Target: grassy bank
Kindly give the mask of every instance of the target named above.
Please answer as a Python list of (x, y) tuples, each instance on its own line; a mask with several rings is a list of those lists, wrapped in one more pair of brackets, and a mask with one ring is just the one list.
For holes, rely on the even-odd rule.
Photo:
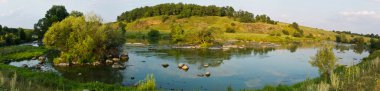
[(26, 46), (10, 46), (8, 47), (0, 47), (0, 62), (3, 63), (6, 61), (16, 61), (20, 60), (29, 59), (35, 57), (41, 56), (42, 55), (49, 50), (42, 47)]
[(81, 91), (85, 89), (99, 91), (119, 91), (132, 90), (136, 88), (130, 87), (126, 87), (118, 85), (114, 85), (99, 83), (100, 82), (84, 83), (80, 83), (66, 79), (54, 73), (46, 72), (39, 72), (24, 68), (19, 68), (3, 64), (0, 64), (0, 77), (1, 83), (0, 87), (5, 90), (10, 90), (31, 91), (55, 91), (59, 90), (68, 91)]
[[(160, 34), (160, 39), (170, 40), (171, 29), (173, 25), (180, 25), (184, 32), (184, 44), (200, 44), (193, 40), (201, 39), (196, 35), (205, 30), (212, 29), (213, 31), (211, 35), (215, 41), (213, 42), (223, 43), (229, 40), (255, 41), (258, 42), (305, 42), (327, 40), (335, 41), (338, 34), (334, 32), (321, 29), (303, 26), (299, 26), (299, 29), (303, 31), (302, 35), (296, 36), (294, 35), (298, 33), (297, 30), (292, 27), (291, 28), (291, 24), (280, 22), (276, 24), (270, 24), (257, 22), (255, 23), (245, 23), (237, 21), (233, 18), (216, 16), (194, 16), (187, 18), (182, 18), (180, 19), (175, 16), (156, 16), (139, 19), (132, 22), (116, 22), (111, 25), (115, 26), (115, 27), (121, 23), (126, 25), (125, 29), (126, 31), (126, 35), (128, 39), (148, 39), (148, 35), (149, 31), (154, 30), (158, 30)], [(361, 36), (345, 34), (348, 41)], [(369, 37), (364, 37), (364, 39), (367, 43), (369, 41)]]
[(380, 78), (380, 59), (377, 57), (380, 57), (380, 51), (378, 50), (373, 53), (366, 58), (362, 60), (362, 62), (356, 65), (348, 67), (344, 66), (338, 66), (334, 71), (332, 75), (327, 78), (329, 79), (322, 79), (321, 77), (313, 79), (308, 79), (300, 83), (288, 86), (283, 85), (275, 86), (267, 86), (261, 89), (255, 90), (245, 90), (248, 91), (376, 91), (380, 90), (380, 80), (377, 78)]

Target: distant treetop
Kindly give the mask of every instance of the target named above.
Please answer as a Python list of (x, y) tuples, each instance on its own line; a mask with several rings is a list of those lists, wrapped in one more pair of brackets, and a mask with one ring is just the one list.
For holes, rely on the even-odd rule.
[(276, 24), (278, 22), (271, 20), (269, 16), (263, 15), (256, 15), (256, 16), (252, 13), (246, 11), (238, 10), (240, 11), (235, 11), (235, 9), (229, 6), (222, 7), (218, 7), (214, 5), (207, 6), (203, 6), (194, 4), (190, 4), (176, 3), (178, 4), (171, 3), (167, 3), (165, 4), (161, 4), (154, 6), (147, 6), (134, 9), (130, 11), (127, 11), (123, 13), (119, 16), (117, 18), (118, 21), (124, 21), (131, 22), (141, 18), (156, 16), (167, 15), (175, 15), (179, 18), (187, 18), (193, 16), (220, 16), (224, 17), (224, 16), (237, 19), (241, 22), (249, 23), (256, 22), (260, 22), (272, 24)]

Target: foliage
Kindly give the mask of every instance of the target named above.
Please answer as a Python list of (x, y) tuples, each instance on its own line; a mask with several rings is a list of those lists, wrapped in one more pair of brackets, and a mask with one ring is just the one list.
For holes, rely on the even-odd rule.
[(125, 39), (123, 37), (122, 33), (115, 28), (113, 28), (106, 24), (101, 24), (101, 18), (95, 15), (91, 15), (85, 18), (86, 17), (75, 17), (71, 16), (67, 18), (60, 22), (56, 23), (52, 26), (47, 31), (43, 40), (44, 44), (49, 48), (53, 48), (58, 50), (62, 52), (61, 55), (60, 60), (56, 59), (55, 61), (64, 62), (70, 62), (72, 61), (81, 63), (92, 62), (96, 59), (97, 60), (105, 58), (106, 55), (113, 54), (113, 50), (117, 49), (120, 45), (124, 43)]
[(302, 37), (304, 35), (304, 31), (301, 29), (299, 27), (298, 23), (294, 22), (290, 25), (288, 25), (297, 31), (292, 35), (295, 37)]
[[(228, 6), (224, 7), (218, 7), (214, 5), (204, 6), (193, 4), (186, 4), (180, 3), (176, 4), (172, 3), (168, 3), (164, 4), (160, 4), (155, 6), (147, 6), (139, 8), (134, 9), (130, 11), (127, 11), (123, 13), (119, 16), (117, 18), (118, 21), (123, 21), (132, 22), (139, 19), (147, 17), (157, 16), (161, 16), (162, 15), (166, 17), (166, 16), (171, 15), (177, 15), (177, 18), (188, 18), (192, 16), (220, 16), (224, 17), (224, 16), (238, 19), (241, 22), (249, 23), (252, 22), (261, 22), (270, 24), (274, 24), (278, 23), (272, 20), (267, 16), (265, 15), (258, 15), (255, 17), (252, 13), (245, 11), (235, 11), (232, 7)], [(163, 21), (167, 20), (163, 17)]]
[(209, 28), (198, 32), (197, 36), (200, 41), (201, 44), (206, 43), (212, 43), (215, 39), (216, 32), (214, 31), (218, 30), (214, 27), (211, 27)]
[(44, 54), (44, 53), (48, 51), (47, 49), (41, 47), (27, 46), (11, 46), (7, 47), (1, 47), (0, 50), (0, 62), (11, 61), (16, 61), (30, 58), (39, 56)]
[(117, 84), (108, 84), (97, 82), (84, 83), (80, 83), (75, 81), (69, 80), (55, 73), (51, 72), (47, 72), (35, 71), (28, 69), (24, 68), (20, 68), (3, 64), (0, 64), (0, 78), (3, 85), (0, 86), (0, 90), (5, 89), (17, 89), (21, 91), (55, 91), (59, 90), (60, 91), (81, 91), (87, 89), (87, 90), (104, 91), (124, 91), (137, 90), (137, 88), (129, 87), (122, 86)]
[(282, 30), (283, 34), (288, 35), (290, 34), (288, 30)]
[(361, 37), (356, 37), (350, 41), (351, 43), (360, 45), (364, 45), (365, 43), (364, 37), (359, 36)]
[(319, 49), (315, 57), (314, 56), (310, 62), (313, 66), (318, 67), (319, 69), (320, 74), (326, 74), (325, 77), (329, 77), (333, 72), (334, 68), (335, 70), (336, 64), (337, 59), (336, 59), (333, 51), (332, 48), (328, 47), (324, 47), (324, 48)]
[(142, 91), (154, 91), (156, 87), (155, 80), (153, 74), (149, 75), (147, 75), (145, 80), (143, 81), (139, 81), (139, 85), (137, 86), (137, 90)]
[(78, 11), (74, 11), (76, 10), (72, 11), (71, 12), (69, 15), (69, 16), (80, 17), (84, 16), (84, 14), (82, 12)]
[(33, 41), (32, 34), (28, 34), (25, 32), (29, 32), (31, 30), (28, 30), (20, 28), (9, 28), (6, 26), (2, 27), (0, 24), (0, 46), (7, 46), (19, 44), (27, 42)]
[(151, 29), (148, 33), (148, 38), (150, 43), (157, 43), (160, 38), (160, 32), (157, 30), (152, 29), (152, 31)]
[(374, 50), (379, 49), (380, 49), (380, 43), (379, 39), (377, 39), (371, 38), (370, 41), (370, 48)]
[(236, 31), (234, 28), (228, 27), (226, 30), (227, 33), (235, 33)]
[(346, 43), (350, 43), (350, 41), (346, 34), (340, 34), (336, 36), (336, 42)]
[(35, 34), (39, 35), (38, 36), (38, 39), (41, 40), (42, 40), (46, 31), (48, 31), (49, 27), (53, 25), (52, 24), (56, 22), (61, 21), (67, 17), (68, 15), (69, 17), (69, 12), (68, 14), (64, 6), (58, 5), (53, 5), (52, 8), (49, 9), (46, 13), (44, 18), (39, 19), (37, 23), (35, 24), (34, 25), (34, 30)]
[(185, 36), (185, 32), (182, 28), (181, 25), (177, 24), (173, 24), (175, 25), (172, 25), (170, 34), (171, 38), (170, 36), (172, 42), (175, 43), (177, 43), (183, 41)]

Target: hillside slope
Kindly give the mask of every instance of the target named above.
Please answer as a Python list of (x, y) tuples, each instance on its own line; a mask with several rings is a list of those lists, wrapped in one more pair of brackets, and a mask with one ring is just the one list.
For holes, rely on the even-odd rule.
[[(188, 18), (183, 18), (179, 19), (175, 16), (170, 16), (166, 18), (162, 16), (154, 16), (156, 17), (151, 17), (139, 19), (130, 23), (124, 22), (122, 23), (126, 24), (125, 30), (127, 30), (127, 34), (131, 36), (140, 34), (143, 36), (152, 29), (159, 30), (161, 34), (169, 34), (172, 25), (177, 24), (181, 25), (185, 32), (194, 32), (203, 30), (212, 27), (217, 28), (215, 29), (223, 35), (217, 37), (217, 39), (226, 40), (236, 40), (259, 41), (278, 42), (287, 41), (292, 41), (315, 40), (335, 40), (336, 33), (320, 29), (301, 26), (300, 27), (304, 32), (304, 37), (294, 37), (293, 34), (297, 31), (292, 28), (286, 23), (271, 24), (256, 22), (258, 23), (244, 23), (240, 22), (228, 17), (212, 16), (205, 16), (201, 17), (197, 16), (193, 16)], [(226, 30), (231, 29), (235, 31), (235, 33), (227, 33)], [(284, 31), (288, 31), (288, 33), (284, 33)]]

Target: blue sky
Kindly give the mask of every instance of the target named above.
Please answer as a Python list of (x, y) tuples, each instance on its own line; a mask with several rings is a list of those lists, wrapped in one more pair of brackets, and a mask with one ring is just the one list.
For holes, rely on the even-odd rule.
[(332, 30), (347, 30), (358, 33), (371, 33), (380, 34), (380, 0), (0, 0), (0, 24), (11, 27), (33, 28), (33, 24), (43, 17), (47, 10), (53, 5), (64, 5), (68, 11), (77, 10), (86, 13), (93, 12), (103, 17), (105, 22), (116, 21), (116, 17), (125, 11), (144, 6), (151, 6), (163, 3), (178, 3), (178, 2), (199, 4), (204, 5), (232, 6), (236, 9), (246, 10), (255, 14), (268, 14), (272, 19), (284, 22), (297, 22), (302, 25), (325, 29)]

